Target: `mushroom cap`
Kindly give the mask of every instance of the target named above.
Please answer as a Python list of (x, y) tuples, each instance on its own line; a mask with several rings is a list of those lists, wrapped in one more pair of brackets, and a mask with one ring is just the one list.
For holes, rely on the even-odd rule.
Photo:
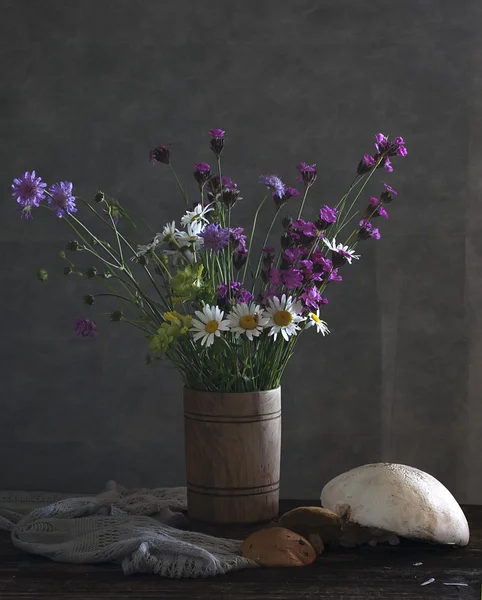
[(434, 477), (418, 469), (405, 465), (389, 463), (376, 463), (358, 467), (336, 477), (325, 485), (321, 494), (321, 502), (323, 506), (335, 512), (348, 523), (352, 522), (365, 527), (372, 527), (395, 533), (400, 536), (442, 544), (465, 546), (469, 540), (469, 527), (465, 516), (460, 506), (448, 489)]
[(300, 506), (282, 515), (279, 521), (280, 526), (285, 527), (306, 536), (312, 534), (316, 534), (320, 536), (323, 541), (328, 544), (338, 541), (341, 535), (342, 524), (339, 516), (332, 511), (318, 506)]

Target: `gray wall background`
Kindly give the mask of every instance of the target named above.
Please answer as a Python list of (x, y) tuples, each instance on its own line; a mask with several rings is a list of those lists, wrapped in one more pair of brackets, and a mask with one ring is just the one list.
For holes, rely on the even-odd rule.
[[(240, 224), (247, 226), (262, 192), (257, 182), (258, 174), (275, 172), (294, 184), (294, 165), (303, 160), (319, 164), (319, 179), (305, 215), (313, 217), (319, 204), (336, 202), (351, 179), (359, 158), (372, 148), (373, 135), (379, 131), (406, 137), (409, 154), (386, 179), (401, 193), (382, 226), (383, 241), (363, 244), (360, 264), (345, 269), (345, 282), (332, 287), (325, 315), (333, 334), (326, 340), (306, 334), (286, 374), (283, 389), (284, 414), (282, 496), (316, 498), (326, 480), (356, 465), (379, 460), (404, 462), (433, 473), (464, 502), (481, 503), (482, 363), (482, 236), (482, 123), (481, 86), (482, 6), (475, 0), (457, 2), (301, 0), (214, 1), (94, 0), (0, 0), (0, 165), (1, 213), (0, 488), (98, 491), (109, 478), (128, 486), (181, 485), (184, 479), (181, 383), (168, 364), (144, 366), (145, 341), (134, 331), (99, 318), (100, 334), (95, 341), (77, 339), (72, 330), (74, 317), (88, 313), (80, 297), (91, 290), (83, 282), (62, 276), (57, 252), (71, 236), (62, 222), (39, 210), (33, 222), (20, 222), (9, 191), (12, 178), (33, 167), (48, 181), (73, 180), (78, 194), (90, 199), (99, 187), (151, 221), (155, 229), (180, 215), (182, 204), (167, 170), (149, 166), (148, 149), (162, 142), (174, 142), (175, 164), (192, 194), (196, 188), (190, 176), (193, 162), (211, 159), (206, 129), (219, 126), (229, 131), (223, 169), (237, 181), (245, 198), (238, 211)], [(39, 266), (50, 269), (50, 285), (41, 285), (34, 277)], [(262, 232), (272, 215), (269, 208), (262, 215)]]

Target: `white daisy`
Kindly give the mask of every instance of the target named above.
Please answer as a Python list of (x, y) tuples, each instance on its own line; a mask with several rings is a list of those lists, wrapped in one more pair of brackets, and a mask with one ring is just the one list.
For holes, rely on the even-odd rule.
[(249, 305), (243, 302), (234, 306), (231, 311), (227, 316), (231, 331), (235, 333), (238, 338), (244, 333), (248, 339), (252, 341), (254, 337), (258, 337), (262, 332), (264, 327), (268, 322), (268, 318), (263, 316), (264, 311), (260, 306), (253, 303)]
[(224, 312), (222, 311), (216, 306), (205, 305), (202, 311), (195, 311), (195, 314), (199, 319), (193, 319), (192, 324), (193, 337), (196, 341), (201, 339), (201, 344), (207, 347), (213, 344), (215, 337), (219, 337), (221, 332), (229, 330), (229, 320), (223, 320)]
[(201, 224), (202, 228), (202, 222), (208, 223), (209, 222), (205, 215), (215, 209), (210, 205), (204, 207), (200, 204), (198, 204), (193, 211), (187, 211), (181, 219), (181, 224), (185, 226), (189, 224)]
[(326, 322), (320, 319), (320, 309), (318, 308), (316, 312), (310, 312), (308, 315), (308, 321), (305, 327), (307, 329), (313, 326), (315, 326), (317, 330), (317, 333), (322, 333), (323, 337), (330, 332), (327, 326)]
[(331, 250), (339, 254), (346, 259), (346, 260), (350, 265), (353, 259), (359, 259), (361, 255), (356, 255), (354, 249), (351, 249), (347, 246), (345, 246), (341, 243), (336, 244), (336, 240), (334, 237), (331, 243), (328, 238), (323, 238), (323, 243)]
[(138, 245), (136, 251), (136, 256), (132, 257), (132, 259), (130, 260), (134, 260), (139, 256), (144, 256), (150, 251), (156, 248), (159, 244), (160, 243), (156, 236), (149, 244), (145, 245)]
[(203, 238), (198, 235), (202, 228), (202, 225), (197, 223), (193, 223), (187, 225), (186, 231), (180, 231), (176, 229), (174, 233), (174, 239), (178, 246), (181, 248), (192, 246), (196, 249), (198, 249), (202, 247), (204, 241)]
[(271, 328), (269, 335), (274, 337), (275, 341), (279, 332), (286, 341), (300, 329), (298, 324), (306, 319), (298, 314), (302, 311), (301, 303), (296, 301), (291, 297), (287, 298), (284, 293), (280, 299), (276, 296), (268, 300), (268, 305), (266, 312), (270, 315), (266, 326)]
[(157, 234), (155, 239), (158, 238), (160, 242), (167, 242), (171, 241), (174, 237), (176, 230), (175, 221), (172, 221), (164, 226), (162, 233)]

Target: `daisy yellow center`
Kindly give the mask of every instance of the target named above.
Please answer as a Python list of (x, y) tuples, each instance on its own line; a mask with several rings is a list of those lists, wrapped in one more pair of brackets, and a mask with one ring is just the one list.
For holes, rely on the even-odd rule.
[(205, 324), (205, 331), (210, 334), (216, 332), (218, 328), (219, 324), (216, 320), (212, 320)]
[(284, 327), (289, 325), (292, 321), (292, 316), (290, 312), (286, 310), (283, 310), (279, 311), (275, 314), (273, 319), (276, 325), (280, 327)]
[(319, 324), (321, 323), (321, 319), (314, 313), (310, 313), (310, 318), (315, 322)]
[(252, 330), (256, 328), (257, 324), (254, 315), (250, 314), (241, 317), (239, 321), (240, 327), (246, 330)]

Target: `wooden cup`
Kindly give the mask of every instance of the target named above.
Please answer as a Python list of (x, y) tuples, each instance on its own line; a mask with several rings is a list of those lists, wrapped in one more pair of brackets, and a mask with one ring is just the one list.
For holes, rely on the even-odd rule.
[(281, 438), (281, 389), (247, 393), (222, 393), (206, 392), (184, 388), (185, 439), (187, 482), (188, 514), (191, 519), (217, 524), (226, 523), (238, 524), (263, 522), (277, 517), (279, 505), (279, 485)]

